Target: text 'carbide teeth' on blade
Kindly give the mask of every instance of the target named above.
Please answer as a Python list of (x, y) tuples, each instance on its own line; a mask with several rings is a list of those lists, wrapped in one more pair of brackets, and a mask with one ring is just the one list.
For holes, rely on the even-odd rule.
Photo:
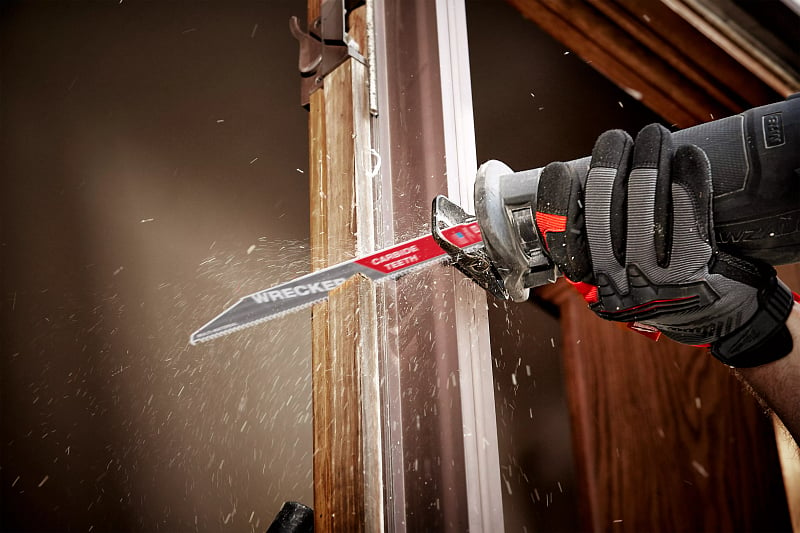
[[(310, 306), (327, 298), (329, 292), (354, 275), (361, 274), (375, 281), (387, 278), (396, 278), (427, 265), (450, 259), (448, 254), (437, 245), (430, 234), (373, 253), (365, 257), (338, 264), (249, 295), (241, 299), (191, 335), (189, 342), (193, 345), (211, 340)], [(462, 249), (473, 249), (482, 247), (481, 234), (476, 222), (452, 226), (446, 230), (447, 240)]]

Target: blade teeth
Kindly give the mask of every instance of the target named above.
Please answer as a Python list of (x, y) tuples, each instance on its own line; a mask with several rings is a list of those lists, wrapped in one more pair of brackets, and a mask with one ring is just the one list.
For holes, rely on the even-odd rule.
[(439, 264), (444, 265), (448, 264), (451, 260), (450, 256), (445, 255), (438, 258), (428, 260), (428, 261), (416, 264), (393, 273), (388, 274), (382, 278), (375, 280), (377, 282), (383, 281), (385, 279), (397, 280), (409, 274), (421, 271), (435, 264)]
[(317, 303), (324, 301), (327, 298), (320, 298), (306, 303), (256, 320), (216, 333), (204, 337), (190, 342), (190, 344), (195, 345), (201, 344), (251, 327), (272, 320), (285, 316), (310, 307)]

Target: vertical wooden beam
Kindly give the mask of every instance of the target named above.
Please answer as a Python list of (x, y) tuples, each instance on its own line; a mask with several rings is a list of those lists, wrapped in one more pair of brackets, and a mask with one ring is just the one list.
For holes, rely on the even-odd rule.
[[(361, 457), (360, 396), (351, 376), (358, 375), (358, 363), (352, 350), (345, 349), (343, 342), (348, 338), (337, 329), (348, 325), (341, 318), (341, 308), (331, 314), (331, 301), (316, 304), (312, 309), (312, 333), (314, 436), (314, 489), (315, 531), (363, 531), (363, 481)], [(348, 60), (326, 77), (324, 88), (312, 94), (310, 111), (311, 143), (311, 244), (313, 268), (320, 269), (354, 256), (356, 251), (356, 240), (354, 236), (354, 170), (353, 123), (351, 91), (352, 60)], [(341, 306), (349, 301), (346, 295), (337, 300)], [(331, 321), (332, 315), (338, 318), (336, 325)]]
[(310, 24), (320, 16), (321, 8), (321, 4), (322, 0), (307, 0), (307, 19)]
[(370, 321), (375, 311), (373, 283), (362, 277), (354, 277), (330, 293), (330, 300), (326, 303), (329, 335), (325, 344), (329, 356), (325, 371), (325, 408), (318, 413), (329, 418), (320, 421), (325, 439), (324, 448), (317, 449), (315, 455), (324, 465), (325, 478), (314, 488), (320, 491), (321, 501), (317, 504), (315, 531), (336, 531), (351, 532), (374, 531), (368, 528), (365, 497), (364, 458), (362, 443), (364, 437), (360, 406), (362, 396), (361, 363), (371, 349), (369, 338), (364, 338), (362, 320)]
[[(380, 411), (374, 409), (377, 365), (373, 364), (375, 337), (375, 296), (369, 280), (360, 279), (349, 281), (331, 293), (329, 300), (312, 308), (312, 323), (315, 532), (379, 531), (383, 529), (380, 490), (380, 430), (376, 431)], [(312, 268), (319, 269), (348, 259), (373, 247), (371, 188), (367, 171), (371, 143), (367, 99), (367, 73), (364, 64), (350, 58), (324, 77), (323, 88), (311, 94), (309, 122)], [(362, 27), (363, 7), (349, 15), (356, 27)], [(309, 2), (309, 17), (318, 14), (318, 3)]]
[(312, 271), (324, 268), (328, 264), (327, 229), (327, 205), (326, 201), (328, 190), (328, 167), (327, 162), (329, 158), (327, 151), (325, 95), (324, 90), (317, 90), (310, 96), (309, 119), (309, 153), (310, 227), (311, 262)]

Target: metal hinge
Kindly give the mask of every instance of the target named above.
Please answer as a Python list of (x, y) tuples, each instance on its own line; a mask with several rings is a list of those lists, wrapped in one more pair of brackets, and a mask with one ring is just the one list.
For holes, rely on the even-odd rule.
[(363, 63), (365, 62), (357, 43), (347, 35), (347, 15), (356, 8), (364, 4), (366, 0), (323, 0), (320, 9), (320, 17), (312, 21), (307, 32), (301, 29), (297, 17), (290, 17), (290, 31), (298, 41), (300, 46), (298, 66), (301, 76), (301, 104), (308, 108), (311, 93), (322, 87), (324, 78), (348, 58), (352, 57)]

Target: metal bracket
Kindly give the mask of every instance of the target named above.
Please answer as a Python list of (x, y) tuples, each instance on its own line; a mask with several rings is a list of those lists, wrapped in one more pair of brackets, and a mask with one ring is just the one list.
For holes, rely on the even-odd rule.
[(504, 286), (502, 277), (492, 262), (483, 246), (466, 249), (460, 248), (452, 244), (444, 237), (443, 230), (456, 225), (475, 222), (477, 218), (468, 214), (464, 210), (444, 196), (440, 195), (434, 199), (432, 207), (432, 234), (435, 242), (450, 255), (453, 262), (453, 266), (459, 270), (485, 290), (501, 300), (509, 300), (509, 295)]
[(301, 106), (308, 108), (311, 93), (322, 87), (325, 77), (348, 58), (352, 57), (363, 63), (365, 61), (359, 50), (358, 44), (349, 37), (346, 30), (347, 15), (354, 9), (364, 4), (366, 0), (323, 0), (320, 9), (320, 17), (312, 21), (308, 31), (301, 30), (297, 16), (290, 17), (289, 25), (290, 31), (300, 45), (298, 67), (301, 74)]

